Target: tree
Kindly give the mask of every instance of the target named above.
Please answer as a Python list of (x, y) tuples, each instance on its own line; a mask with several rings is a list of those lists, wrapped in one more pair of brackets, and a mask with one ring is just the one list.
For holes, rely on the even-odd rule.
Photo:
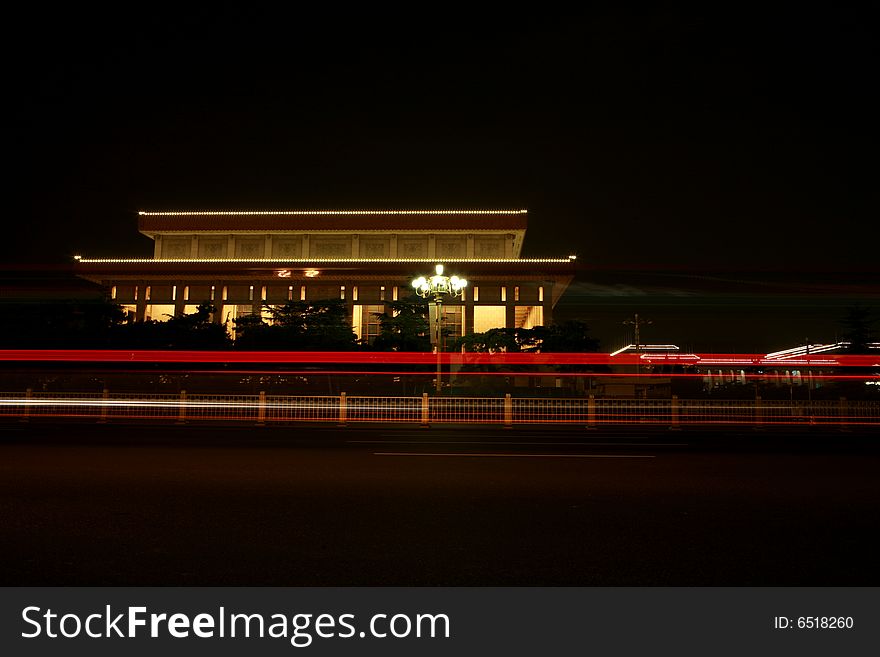
[(518, 328), (513, 329), (505, 328), (495, 328), (482, 333), (469, 334), (457, 339), (454, 345), (455, 351), (463, 347), (467, 351), (482, 353), (511, 352), (529, 351), (538, 346), (535, 330)]
[(217, 349), (229, 347), (231, 342), (225, 326), (212, 321), (212, 315), (216, 312), (216, 308), (207, 300), (198, 305), (195, 313), (178, 315), (170, 318), (167, 323), (167, 340), (171, 348), (190, 349)]
[(854, 354), (864, 354), (869, 353), (869, 344), (876, 340), (874, 333), (874, 320), (871, 315), (871, 309), (858, 304), (849, 308), (846, 315), (842, 320), (843, 329), (842, 338), (850, 344), (846, 348), (847, 353)]
[(225, 326), (213, 322), (211, 318), (216, 309), (210, 302), (205, 301), (198, 306), (195, 313), (170, 316), (166, 321), (150, 320), (120, 325), (111, 330), (110, 345), (115, 348), (180, 349), (222, 349), (230, 346), (230, 341)]
[(594, 352), (598, 350), (599, 342), (590, 336), (588, 325), (582, 321), (572, 320), (559, 324), (552, 324), (548, 326), (538, 326), (531, 329), (517, 328), (491, 329), (483, 333), (477, 333), (460, 337), (455, 344), (455, 349), (459, 349), (463, 346), (467, 351), (482, 352), (520, 352), (539, 351), (545, 353), (578, 352)]
[(431, 351), (432, 347), (430, 336), (430, 324), (428, 318), (428, 302), (421, 298), (412, 296), (396, 301), (386, 302), (386, 313), (376, 314), (380, 325), (379, 334), (372, 344), (373, 349), (383, 351), (407, 351), (418, 352)]
[[(532, 329), (516, 328), (498, 328), (483, 332), (464, 336), (456, 341), (455, 349), (463, 347), (468, 351), (487, 353), (546, 352), (593, 352), (598, 349), (599, 341), (589, 335), (589, 327), (582, 321), (568, 321), (558, 325), (538, 326)], [(487, 363), (479, 365), (470, 365), (463, 367), (462, 371), (487, 373), (503, 371), (515, 375), (526, 375), (544, 372), (571, 373), (584, 373), (584, 377), (575, 377), (574, 384), (578, 392), (584, 393), (586, 379), (590, 373), (609, 370), (606, 366), (583, 365), (542, 365), (537, 367), (529, 365), (506, 365), (501, 371), (495, 364)], [(489, 378), (470, 384), (474, 391), (478, 388), (485, 392), (492, 391), (496, 393), (502, 390), (500, 379)], [(509, 385), (509, 380), (502, 384)]]
[(119, 305), (106, 298), (66, 301), (0, 303), (0, 345), (6, 348), (39, 349), (64, 348), (102, 348), (107, 346), (113, 332), (125, 320), (125, 314)]
[(285, 305), (269, 307), (272, 324), (266, 322), (258, 314), (235, 319), (237, 338), (235, 343), (237, 348), (250, 349), (307, 350), (350, 350), (356, 348), (356, 338), (349, 319), (345, 301), (333, 299), (321, 301), (288, 301)]
[(571, 320), (558, 324), (552, 324), (547, 327), (536, 327), (540, 341), (540, 351), (545, 352), (556, 353), (577, 352), (597, 352), (599, 345), (599, 341), (589, 335), (589, 327), (585, 322), (577, 320)]

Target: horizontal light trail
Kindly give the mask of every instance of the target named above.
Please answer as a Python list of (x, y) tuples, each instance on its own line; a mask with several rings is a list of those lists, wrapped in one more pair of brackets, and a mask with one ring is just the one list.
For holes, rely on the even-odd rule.
[(764, 400), (653, 399), (649, 400), (571, 397), (567, 398), (517, 398), (327, 395), (244, 395), (180, 394), (75, 393), (29, 392), (0, 393), (0, 415), (25, 419), (47, 417), (90, 417), (105, 422), (111, 419), (194, 420), (214, 420), (255, 422), (259, 424), (302, 421), (348, 423), (473, 424), (500, 425), (556, 424), (677, 426), (682, 425), (737, 425), (754, 427), (776, 425), (859, 425), (880, 427), (880, 404), (868, 401), (824, 400), (806, 401)]
[[(355, 370), (341, 369), (325, 370), (303, 369), (188, 369), (101, 369), (89, 368), (91, 374), (131, 374), (175, 376), (179, 375), (242, 376), (288, 376), (302, 378), (313, 376), (436, 376), (436, 369), (412, 370)], [(573, 372), (502, 370), (489, 371), (444, 369), (443, 376), (515, 376), (553, 378), (634, 378), (645, 379), (668, 378), (708, 378), (711, 374), (706, 372), (622, 372)], [(716, 372), (711, 373), (713, 379), (737, 380), (741, 379), (766, 380), (772, 384), (778, 378), (781, 383), (786, 376), (794, 376), (774, 372), (768, 373), (732, 373), (728, 370), (720, 374)], [(880, 380), (880, 374), (846, 374), (804, 373), (799, 376), (805, 384), (810, 380)]]
[[(103, 408), (123, 407), (172, 408), (274, 409), (303, 410), (338, 410), (340, 397), (334, 396), (325, 397), (326, 402), (291, 400), (283, 402), (269, 401), (272, 397), (268, 396), (266, 402), (216, 399), (205, 400), (169, 398), (162, 400), (138, 399), (104, 399), (96, 397), (90, 399), (23, 397), (0, 398), (0, 406), (50, 407), (55, 406), (73, 406)], [(615, 405), (621, 400), (609, 399), (596, 401), (594, 413), (598, 415), (656, 415), (669, 416), (673, 407), (661, 400), (656, 404), (637, 404)], [(584, 398), (515, 398), (538, 404), (532, 407), (517, 408), (517, 412), (539, 414), (569, 411), (582, 413), (585, 418), (590, 409)], [(447, 413), (503, 412), (504, 399), (494, 398), (442, 398), (430, 398), (446, 402), (442, 410)], [(401, 397), (398, 404), (359, 404), (357, 400), (368, 400), (372, 397), (346, 396), (346, 408), (351, 412), (392, 411), (397, 413), (408, 412), (418, 414), (421, 410), (421, 397)], [(755, 407), (753, 403), (714, 405), (710, 403), (693, 404), (688, 400), (679, 400), (678, 410), (682, 415), (694, 411), (746, 411), (753, 414)], [(788, 409), (793, 406), (786, 403), (763, 399), (761, 407), (768, 412), (778, 409)], [(809, 403), (805, 401), (804, 406), (794, 405), (794, 407), (808, 409)], [(838, 417), (817, 415), (813, 417)]]
[[(617, 379), (634, 380), (649, 382), (664, 379), (711, 379), (722, 384), (731, 384), (743, 380), (771, 385), (804, 386), (813, 381), (863, 381), (868, 385), (880, 385), (880, 374), (835, 374), (803, 372), (799, 375), (784, 374), (777, 372), (754, 373), (748, 372), (744, 373), (725, 371), (720, 374), (716, 372), (586, 372), (526, 371), (505, 369), (492, 371), (465, 371), (444, 369), (442, 375), (453, 378), (474, 376), (507, 377)], [(436, 377), (436, 369), (414, 370), (302, 370), (251, 369), (246, 370), (212, 369), (99, 369), (89, 368), (89, 373), (106, 375), (135, 374), (150, 376), (177, 376), (204, 375), (212, 378), (236, 376), (287, 377), (303, 378), (323, 376), (390, 377)], [(278, 380), (275, 384), (288, 384)], [(63, 374), (72, 374), (68, 369)]]
[[(287, 375), (303, 377), (314, 376), (436, 376), (436, 370), (414, 371), (356, 370), (290, 370), (286, 371), (268, 370), (166, 370), (160, 371), (124, 370), (130, 373), (173, 374), (247, 375)], [(505, 376), (552, 377), (565, 378), (576, 377), (657, 379), (658, 378), (707, 378), (709, 374), (700, 372), (682, 373), (626, 373), (604, 372), (528, 372), (508, 370), (496, 371), (455, 371), (450, 372), (453, 377), (464, 376)], [(800, 376), (804, 382), (815, 380), (880, 380), (880, 374), (876, 375), (809, 374)], [(742, 378), (760, 380), (770, 379), (770, 383), (774, 382), (775, 374), (733, 374), (725, 373), (721, 375), (715, 373), (711, 376), (716, 379)], [(443, 375), (449, 377), (450, 371), (445, 369)], [(109, 370), (108, 372), (119, 372), (119, 370)]]
[[(24, 418), (86, 419), (107, 421), (124, 420), (135, 420), (205, 422), (290, 423), (338, 423), (337, 416), (267, 417), (261, 420), (255, 415), (229, 415), (213, 414), (209, 416), (187, 416), (126, 413), (122, 415), (103, 415), (70, 411), (62, 413), (42, 413), (34, 416), (17, 413), (0, 413), (0, 416)], [(713, 420), (700, 417), (692, 418), (682, 418), (678, 425), (685, 427), (729, 426), (758, 428), (781, 427), (835, 426), (880, 428), (880, 421), (869, 421), (857, 416), (804, 416), (797, 420), (784, 420), (769, 416), (761, 421), (751, 419), (727, 419)], [(532, 425), (564, 425), (666, 427), (675, 424), (667, 414), (654, 417), (626, 416), (619, 418), (610, 418), (606, 415), (592, 420), (582, 417), (555, 419), (514, 419), (511, 424), (519, 426)], [(419, 419), (416, 415), (380, 418), (368, 417), (348, 417), (346, 422), (368, 424), (419, 424)], [(505, 423), (500, 419), (468, 419), (431, 418), (429, 423), (439, 425), (463, 424), (500, 426)]]
[[(428, 352), (339, 352), (273, 351), (112, 350), (0, 350), (0, 362), (161, 363), (324, 363), (381, 365), (396, 364), (437, 364), (438, 355)], [(880, 355), (845, 355), (813, 357), (809, 356), (793, 359), (768, 358), (760, 354), (743, 355), (727, 354), (695, 354), (677, 355), (644, 354), (566, 353), (539, 354), (525, 353), (463, 353), (440, 353), (440, 363), (448, 365), (665, 365), (767, 367), (818, 366), (851, 367), (880, 367)]]
[(489, 458), (573, 458), (618, 459), (652, 459), (657, 457), (653, 455), (628, 455), (594, 454), (540, 454), (496, 453), (432, 453), (410, 452), (375, 452), (374, 455), (380, 456), (433, 457), (457, 457), (472, 458), (476, 457)]
[[(479, 400), (462, 398), (459, 405), (445, 405), (429, 408), (428, 422), (442, 424), (491, 424), (526, 425), (530, 424), (673, 425), (734, 425), (749, 426), (782, 425), (803, 426), (807, 424), (880, 426), (880, 416), (874, 415), (866, 408), (859, 414), (831, 411), (833, 405), (819, 403), (816, 409), (801, 404), (791, 405), (765, 403), (760, 406), (760, 414), (752, 404), (682, 404), (675, 413), (670, 405), (622, 405), (598, 403), (592, 411), (586, 404), (518, 406), (506, 415), (501, 404), (486, 404)], [(10, 398), (0, 399), (0, 415), (20, 417), (84, 417), (108, 419), (205, 420), (278, 422), (365, 422), (420, 423), (425, 419), (419, 398), (410, 398), (410, 404), (361, 404), (353, 396), (347, 405), (340, 405), (337, 398), (328, 398), (322, 403), (294, 400), (282, 403), (215, 399), (209, 401), (184, 399), (149, 400), (137, 399)]]
[(438, 444), (451, 445), (456, 444), (469, 445), (526, 445), (533, 446), (537, 445), (552, 446), (605, 446), (626, 447), (630, 446), (637, 447), (681, 447), (688, 446), (688, 443), (637, 443), (615, 442), (582, 442), (566, 441), (562, 442), (544, 441), (449, 441), (437, 440), (433, 441), (423, 440), (349, 440), (345, 443), (358, 444)]

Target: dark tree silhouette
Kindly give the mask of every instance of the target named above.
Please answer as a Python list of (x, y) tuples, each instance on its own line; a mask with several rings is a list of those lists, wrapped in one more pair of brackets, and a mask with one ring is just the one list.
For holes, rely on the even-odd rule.
[(465, 351), (484, 353), (529, 351), (539, 346), (539, 336), (534, 329), (497, 328), (481, 333), (476, 333), (463, 336), (455, 341), (453, 349), (458, 350), (464, 347)]
[(120, 325), (113, 328), (110, 335), (109, 346), (116, 348), (181, 349), (195, 350), (204, 349), (224, 349), (232, 345), (225, 326), (212, 322), (212, 314), (217, 311), (210, 302), (205, 301), (198, 306), (195, 313), (170, 316), (165, 321), (151, 320)]
[(860, 305), (849, 307), (846, 316), (840, 321), (843, 327), (842, 338), (849, 343), (846, 349), (847, 353), (854, 354), (864, 354), (869, 353), (869, 344), (876, 340), (874, 329), (874, 319), (871, 315), (870, 308)]
[(380, 325), (380, 331), (372, 345), (373, 349), (384, 351), (411, 351), (418, 352), (431, 351), (432, 347), (430, 337), (430, 324), (428, 318), (428, 302), (418, 297), (411, 296), (397, 301), (386, 302), (386, 313), (376, 314)]
[(542, 352), (562, 353), (567, 352), (597, 352), (599, 345), (599, 341), (589, 335), (590, 328), (585, 322), (577, 320), (570, 320), (559, 324), (552, 324), (547, 327), (536, 327), (537, 336), (540, 341), (540, 348)]
[(122, 307), (105, 298), (86, 300), (24, 303), (20, 302), (0, 304), (0, 345), (6, 348), (39, 349), (64, 348), (106, 348), (112, 340), (111, 335), (126, 319)]
[(234, 346), (243, 349), (303, 350), (354, 350), (357, 345), (344, 301), (335, 299), (320, 301), (290, 301), (283, 305), (268, 308), (273, 322), (268, 324), (258, 314), (235, 319), (237, 337)]
[(460, 349), (463, 345), (466, 351), (485, 352), (503, 351), (508, 352), (535, 351), (556, 353), (567, 352), (596, 352), (600, 342), (590, 336), (588, 324), (572, 319), (561, 324), (554, 324), (527, 329), (518, 328), (492, 329), (486, 332), (464, 336), (456, 341), (455, 348)]

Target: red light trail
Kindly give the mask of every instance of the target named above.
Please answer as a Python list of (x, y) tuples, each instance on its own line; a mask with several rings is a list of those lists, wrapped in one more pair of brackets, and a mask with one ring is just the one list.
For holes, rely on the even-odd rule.
[[(405, 365), (436, 365), (439, 355), (428, 352), (388, 352), (228, 351), (128, 350), (0, 350), (0, 362), (61, 363), (144, 363), (313, 364)], [(820, 354), (787, 359), (770, 358), (762, 354), (641, 354), (626, 353), (613, 356), (603, 353), (559, 353), (547, 354), (515, 353), (455, 353), (440, 353), (440, 363), (447, 365), (519, 365), (542, 366), (569, 365), (666, 365), (732, 367), (791, 367), (799, 366), (822, 367), (880, 367), (880, 355), (836, 355)]]

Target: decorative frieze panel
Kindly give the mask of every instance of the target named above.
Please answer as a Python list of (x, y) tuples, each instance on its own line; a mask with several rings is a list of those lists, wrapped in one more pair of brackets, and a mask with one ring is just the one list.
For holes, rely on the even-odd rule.
[(466, 238), (453, 238), (437, 237), (436, 242), (436, 257), (440, 259), (445, 259), (462, 258), (466, 257), (467, 249), (467, 242)]
[(260, 239), (250, 238), (239, 238), (236, 239), (236, 257), (241, 258), (262, 258), (264, 253), (265, 240), (261, 238)]
[(273, 252), (272, 256), (276, 258), (302, 258), (302, 240), (298, 238), (273, 237)]
[(504, 257), (504, 238), (478, 238), (474, 240), (475, 258), (500, 258)]
[(351, 243), (350, 239), (337, 239), (313, 238), (311, 245), (311, 257), (320, 258), (351, 258)]
[(166, 238), (163, 240), (161, 257), (167, 259), (179, 259), (191, 257), (191, 238), (187, 237), (183, 238)]
[(198, 252), (200, 258), (226, 258), (228, 254), (228, 239), (224, 238), (199, 238)]
[(361, 239), (360, 244), (360, 256), (364, 258), (386, 258), (390, 256), (390, 239)]
[(400, 237), (398, 240), (398, 257), (403, 258), (424, 258), (428, 256), (428, 249), (427, 238), (422, 238), (416, 239)]

